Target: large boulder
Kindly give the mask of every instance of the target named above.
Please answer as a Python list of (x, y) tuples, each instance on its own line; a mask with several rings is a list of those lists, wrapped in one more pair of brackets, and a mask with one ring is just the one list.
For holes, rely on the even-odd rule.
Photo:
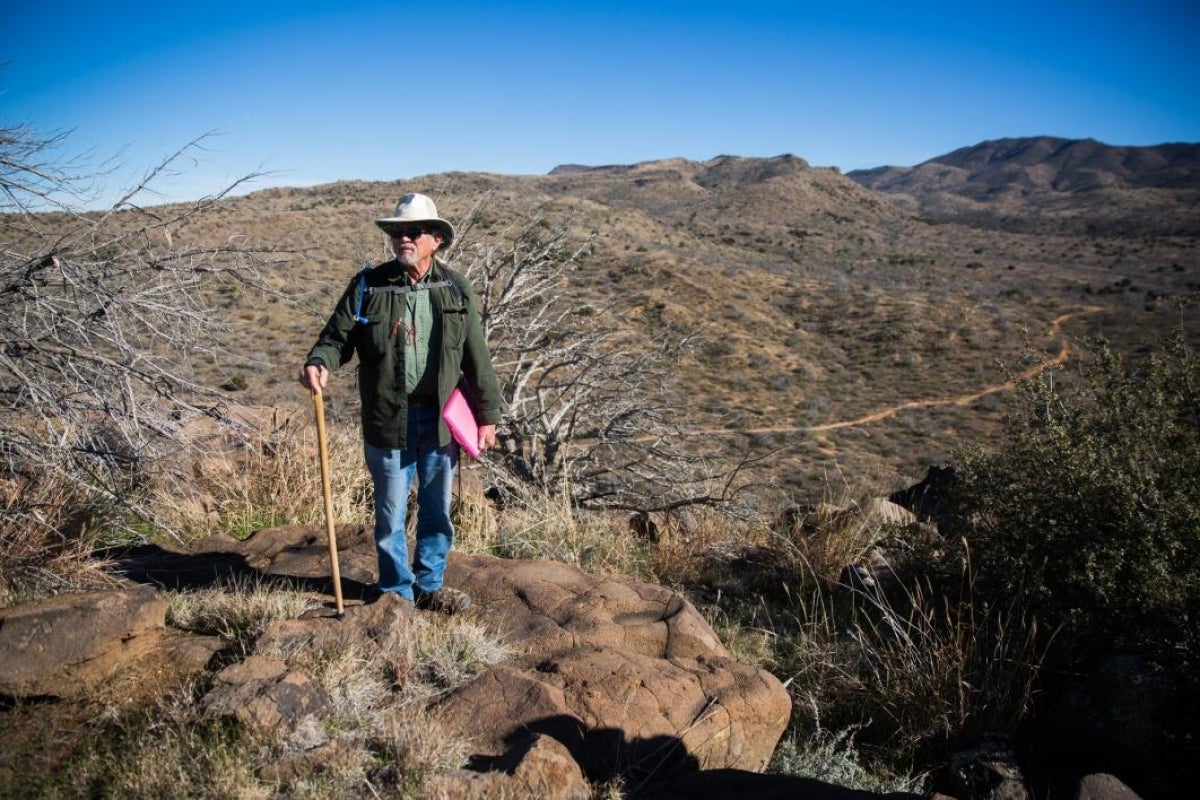
[[(452, 553), (446, 583), (471, 595), (472, 609), (516, 654), (510, 661), (490, 669), (443, 700), (437, 709), (449, 728), (473, 739), (476, 767), (501, 771), (509, 778), (523, 774), (526, 788), (544, 781), (540, 765), (566, 753), (587, 778), (667, 776), (680, 769), (721, 768), (760, 770), (765, 766), (790, 716), (790, 699), (784, 687), (769, 673), (734, 661), (705, 620), (686, 599), (664, 587), (619, 578), (591, 575), (569, 565), (551, 561), (520, 561)], [(255, 645), (258, 653), (329, 645), (328, 637), (358, 637), (387, 649), (412, 611), (392, 597), (362, 606), (347, 606), (345, 621), (293, 620), (274, 624)], [(207, 541), (202, 550), (232, 549), (263, 574), (315, 578), (329, 574), (324, 532), (305, 525), (258, 532), (244, 543)], [(368, 529), (343, 527), (337, 533), (341, 561), (365, 564), (375, 556)], [(463, 792), (484, 791), (479, 779), (458, 777)], [(554, 796), (571, 796), (579, 784), (569, 779)], [(373, 566), (351, 572), (357, 580), (373, 580)]]
[(591, 781), (604, 781), (618, 776), (630, 787), (658, 783), (688, 770), (725, 768), (760, 770), (765, 767), (790, 717), (790, 697), (778, 680), (766, 672), (734, 661), (690, 602), (662, 587), (588, 574), (562, 563), (537, 561), (515, 562), (480, 556), (456, 556), (447, 575), (456, 587), (471, 593), (485, 617), (521, 655), (486, 672), (442, 701), (437, 709), (450, 728), (472, 738), (475, 764), (512, 773), (523, 763), (532, 733), (561, 743)]
[(919, 522), (937, 522), (941, 531), (941, 520), (948, 504), (949, 495), (958, 479), (954, 466), (931, 465), (923, 479), (916, 484), (890, 494), (889, 501), (912, 512)]
[(586, 645), (601, 645), (657, 658), (729, 655), (709, 625), (688, 601), (665, 587), (617, 578), (591, 575), (564, 563), (549, 561), (514, 561), (482, 556), (452, 554), (446, 581), (469, 594), (511, 648), (546, 653)]
[(142, 657), (162, 641), (167, 605), (152, 586), (120, 590), (64, 594), (42, 601), (0, 609), (0, 695), (11, 697), (68, 696), (84, 692), (110, 677), (122, 667)]

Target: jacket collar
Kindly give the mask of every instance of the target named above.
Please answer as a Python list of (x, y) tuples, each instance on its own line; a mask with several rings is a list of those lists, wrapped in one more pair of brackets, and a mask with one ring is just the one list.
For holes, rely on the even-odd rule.
[[(382, 277), (389, 283), (407, 283), (409, 279), (406, 272), (395, 258), (378, 266)], [(444, 278), (443, 271), (444, 264), (435, 258), (431, 264), (430, 268), (418, 283), (440, 280)]]

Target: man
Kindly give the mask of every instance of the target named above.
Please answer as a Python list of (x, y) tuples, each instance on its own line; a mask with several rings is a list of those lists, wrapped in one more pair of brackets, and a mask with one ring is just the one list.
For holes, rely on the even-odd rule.
[[(393, 216), (375, 220), (388, 237), (395, 259), (365, 270), (351, 280), (305, 362), (299, 381), (314, 393), (324, 390), (330, 372), (358, 353), (365, 458), (374, 484), (376, 541), (380, 590), (398, 594), (421, 608), (453, 613), (464, 610), (470, 602), (465, 593), (443, 585), (443, 575), (453, 538), (450, 510), (452, 478), (459, 451), (440, 413), (461, 375), (473, 390), (480, 451), (493, 447), (501, 403), (499, 388), (482, 329), (476, 297), (468, 281), (434, 256), (453, 241), (454, 226), (439, 217), (432, 199), (417, 193), (401, 197)], [(418, 481), (416, 546), (410, 569), (405, 531), (407, 500), (414, 477)]]

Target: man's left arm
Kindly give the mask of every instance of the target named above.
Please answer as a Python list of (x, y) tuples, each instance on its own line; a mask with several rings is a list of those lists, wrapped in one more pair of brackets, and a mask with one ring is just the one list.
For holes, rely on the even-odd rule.
[(477, 297), (469, 282), (464, 280), (468, 309), (467, 329), (462, 364), (463, 371), (474, 388), (479, 401), (479, 406), (476, 411), (480, 428), (480, 442), (482, 446), (486, 434), (489, 447), (495, 443), (495, 426), (501, 420), (502, 400), (498, 381), (484, 335)]

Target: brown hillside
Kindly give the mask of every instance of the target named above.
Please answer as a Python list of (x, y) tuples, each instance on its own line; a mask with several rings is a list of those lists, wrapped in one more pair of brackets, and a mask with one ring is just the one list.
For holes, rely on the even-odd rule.
[[(561, 168), (543, 177), (454, 172), (380, 184), (350, 181), (305, 189), (269, 189), (224, 201), (189, 233), (218, 242), (233, 237), (302, 249), (301, 282), (286, 286), (290, 304), (247, 293), (217, 298), (220, 315), (236, 327), (244, 349), (229, 363), (197, 365), (214, 385), (241, 376), (241, 402), (298, 405), (304, 402), (292, 377), (337, 294), (363, 262), (385, 259), (384, 241), (372, 223), (407, 190), (432, 194), (443, 214), (465, 229), (450, 258), (531, 220), (566, 228), (589, 247), (568, 289), (591, 302), (608, 304), (648, 342), (689, 338), (694, 346), (678, 367), (669, 394), (700, 449), (767, 454), (770, 477), (801, 492), (818, 493), (830, 478), (895, 487), (964, 444), (989, 442), (998, 428), (1005, 377), (1030, 365), (1026, 345), (1048, 357), (1073, 355), (1083, 334), (1105, 333), (1132, 349), (1182, 320), (1193, 330), (1200, 328), (1185, 295), (1200, 287), (1196, 231), (1147, 236), (1165, 207), (1179, 220), (1191, 212), (1174, 189), (1121, 187), (1104, 196), (1120, 207), (1092, 218), (1078, 205), (1054, 214), (1077, 215), (1093, 235), (1068, 225), (1037, 232), (936, 223), (830, 169), (815, 168), (793, 156), (759, 159), (722, 156), (702, 163), (675, 159), (623, 166)], [(334, 378), (334, 423), (352, 425), (353, 378), (349, 370)], [(963, 200), (990, 213), (1007, 208), (1010, 193), (995, 201)], [(945, 170), (956, 180), (967, 167), (930, 163), (912, 173)], [(1074, 199), (1086, 192), (1058, 191)]]
[(1200, 228), (1200, 144), (1165, 144), (1152, 147), (1124, 147), (1107, 145), (1093, 140), (1072, 140), (1049, 137), (991, 140), (937, 157), (912, 168), (888, 167), (852, 172), (849, 176), (864, 186), (886, 194), (909, 208), (942, 221), (958, 221), (974, 225), (1036, 231), (1060, 230), (1094, 234), (1110, 234), (1118, 230), (1127, 234), (1195, 234)]

